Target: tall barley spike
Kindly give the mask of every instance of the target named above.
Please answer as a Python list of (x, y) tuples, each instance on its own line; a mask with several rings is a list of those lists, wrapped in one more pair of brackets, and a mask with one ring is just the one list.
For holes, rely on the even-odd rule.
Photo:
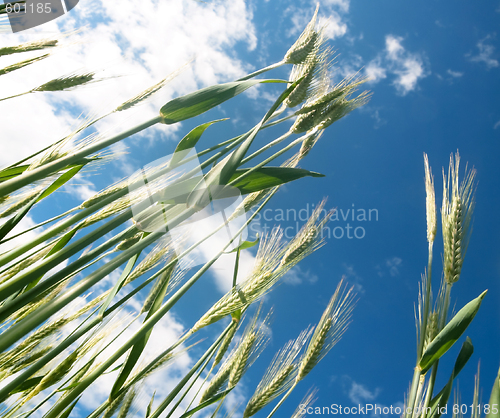
[(301, 359), (296, 379), (297, 382), (303, 379), (319, 362), (338, 341), (345, 331), (350, 319), (353, 307), (353, 287), (346, 291), (342, 289), (343, 285), (343, 281), (341, 281), (336, 290), (322, 316), (316, 328), (306, 351)]
[(228, 382), (228, 387), (231, 388), (235, 386), (245, 372), (255, 360), (268, 342), (267, 334), (266, 330), (271, 316), (271, 312), (267, 315), (257, 327), (257, 323), (260, 315), (261, 307), (259, 307), (256, 312), (251, 322), (245, 329), (236, 346), (221, 366), (215, 376), (211, 380), (207, 388), (204, 392), (200, 400), (201, 403), (212, 397), (221, 390), (224, 385)]
[(434, 181), (431, 170), (429, 164), (427, 154), (424, 153), (425, 178), (426, 200), (426, 210), (427, 232), (427, 238), (429, 243), (434, 242), (437, 230), (437, 224), (436, 207), (435, 198)]
[(305, 60), (308, 56), (317, 46), (318, 38), (318, 34), (315, 29), (319, 7), (319, 3), (318, 3), (312, 18), (295, 43), (290, 48), (285, 55), (284, 62), (290, 64), (299, 64)]
[(0, 56), (23, 52), (27, 52), (32, 51), (55, 47), (58, 43), (58, 40), (52, 39), (43, 40), (28, 42), (14, 46), (0, 48)]
[(145, 90), (140, 93), (132, 98), (126, 101), (116, 108), (115, 112), (123, 111), (131, 108), (142, 103), (152, 96), (181, 73), (186, 67), (192, 63), (192, 60), (191, 60), (170, 74), (159, 82)]
[(17, 211), (22, 208), (34, 199), (37, 195), (41, 194), (43, 190), (46, 186), (46, 184), (42, 184), (31, 188), (27, 190), (22, 191), (13, 196), (9, 196), (5, 202), (4, 205), (10, 204), (5, 210), (0, 213), (0, 218), (8, 217)]
[(111, 418), (122, 404), (128, 391), (124, 391), (122, 394), (113, 400), (106, 410), (105, 414), (104, 412), (103, 418)]
[(296, 340), (291, 340), (274, 356), (273, 360), (267, 369), (256, 390), (246, 406), (243, 417), (245, 418), (252, 416), (292, 386), (297, 370), (295, 361), (311, 333), (311, 330), (304, 330)]
[(307, 411), (310, 406), (310, 405), (314, 403), (316, 399), (314, 398), (315, 394), (316, 396), (317, 390), (310, 390), (305, 396), (302, 400), (298, 407), (294, 412), (294, 413), (291, 418), (302, 418), (306, 416), (307, 415)]
[(91, 82), (96, 81), (94, 78), (96, 73), (92, 72), (78, 74), (78, 73), (71, 74), (54, 79), (35, 88), (30, 91), (32, 92), (43, 92), (66, 91)]
[(229, 387), (234, 387), (240, 380), (243, 375), (245, 370), (247, 367), (249, 358), (257, 338), (257, 333), (252, 331), (242, 343), (239, 350), (237, 355), (232, 365), (229, 375), (228, 379), (228, 383)]
[(471, 229), (471, 223), (475, 202), (474, 196), (475, 192), (475, 170), (467, 171), (461, 184), (459, 181), (459, 166), (460, 158), (458, 152), (455, 157), (455, 163), (453, 160), (453, 154), (450, 158), (450, 163), (447, 177), (443, 171), (443, 179), (444, 187), (442, 210), (442, 224), (444, 248), (444, 276), (446, 283), (451, 284), (455, 283), (459, 279), (463, 262), (468, 245)]
[(0, 69), (0, 75), (8, 74), (9, 73), (22, 68), (36, 62), (44, 59), (48, 57), (50, 54), (45, 54), (38, 57), (33, 58), (22, 61), (19, 62)]
[(118, 414), (117, 418), (126, 418), (128, 415), (133, 402), (136, 395), (134, 388), (133, 388), (128, 391)]
[[(332, 213), (324, 211), (325, 199), (315, 207), (316, 208), (306, 223), (299, 232), (289, 244), (283, 257), (280, 263), (283, 266), (301, 259), (303, 258), (324, 244), (324, 240), (322, 232)], [(322, 220), (318, 220), (323, 213), (324, 216)]]
[(306, 157), (311, 150), (323, 134), (323, 131), (319, 131), (307, 136), (302, 143), (299, 152), (298, 159), (300, 160)]
[(172, 280), (174, 271), (177, 265), (177, 258), (175, 257), (170, 259), (167, 263), (172, 265), (165, 270), (156, 281), (150, 292), (147, 297), (140, 312), (140, 313), (147, 312), (150, 310), (153, 304), (162, 290), (163, 288), (165, 295), (167, 291), (164, 286), (168, 286), (172, 287), (172, 282), (178, 281), (179, 279)]
[(214, 359), (214, 366), (218, 365), (221, 362), (229, 347), (239, 327), (239, 321), (238, 323), (234, 323), (233, 325), (229, 331), (224, 338), (220, 345), (216, 355)]
[(245, 280), (235, 288), (233, 288), (209, 309), (197, 322), (192, 329), (192, 333), (219, 320), (256, 300), (271, 288), (272, 286), (284, 273), (276, 271), (283, 253), (284, 246), (282, 240), (283, 232), (277, 228), (268, 235), (263, 236), (260, 242), (253, 269)]

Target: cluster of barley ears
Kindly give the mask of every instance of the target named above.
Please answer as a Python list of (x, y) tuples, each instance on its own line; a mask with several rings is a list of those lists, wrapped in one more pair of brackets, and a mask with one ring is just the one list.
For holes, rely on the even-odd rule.
[[(417, 342), (417, 355), (413, 378), (406, 400), (404, 414), (405, 418), (437, 418), (442, 415), (448, 402), (458, 375), (473, 354), (473, 345), (469, 337), (465, 338), (451, 374), (443, 387), (438, 392), (435, 387), (440, 358), (458, 341), (474, 318), (487, 292), (486, 290), (454, 314), (450, 314), (450, 297), (452, 287), (459, 281), (472, 227), (472, 219), (475, 202), (475, 183), (476, 171), (465, 166), (464, 178), (460, 180), (460, 157), (458, 153), (451, 155), (448, 172), (443, 171), (443, 196), (441, 208), (441, 218), (443, 245), (443, 272), (436, 297), (434, 296), (432, 283), (433, 269), (433, 245), (438, 231), (438, 220), (434, 182), (427, 155), (424, 154), (428, 254), (428, 267), (422, 278), (416, 312)], [(500, 388), (498, 376), (494, 383), (489, 403), (481, 406), (479, 398), (479, 372), (477, 374), (472, 407), (473, 417), (481, 417), (481, 410), (488, 417), (499, 416)], [(453, 408), (453, 416), (459, 416), (460, 412)]]
[[(167, 102), (155, 117), (115, 136), (84, 135), (87, 129), (112, 112), (124, 112), (158, 93), (182, 68), (105, 114), (89, 117), (73, 133), (0, 171), (0, 247), (32, 230), (37, 236), (0, 253), (0, 413), (3, 418), (42, 416), (51, 418), (71, 416), (84, 394), (102, 376), (115, 371), (117, 375), (104, 403), (88, 413), (89, 417), (131, 416), (138, 412), (150, 418), (183, 414), (187, 417), (209, 407), (213, 417), (223, 415), (221, 406), (262, 352), (268, 340), (271, 315), (259, 307), (253, 318), (246, 320), (254, 303), (270, 292), (290, 269), (324, 244), (321, 233), (330, 215), (321, 203), (296, 237), (286, 243), (279, 228), (255, 241), (245, 241), (239, 236), (284, 183), (321, 174), (297, 167), (328, 126), (368, 100), (367, 92), (351, 99), (353, 93), (365, 80), (353, 77), (334, 84), (330, 78), (333, 57), (322, 28), (317, 26), (317, 8), (311, 21), (281, 61), (232, 82), (207, 87)], [(12, 231), (41, 200), (52, 198), (53, 193), (90, 167), (107, 162), (110, 146), (155, 124), (174, 124), (198, 116), (260, 83), (273, 83), (283, 87), (281, 95), (252, 129), (209, 148), (197, 150), (197, 142), (211, 124), (222, 120), (205, 122), (184, 136), (168, 160), (149, 166), (126, 179), (112, 184), (72, 209), (14, 235)], [(247, 418), (261, 412), (273, 415), (289, 395), (341, 337), (350, 321), (354, 293), (341, 282), (316, 327), (307, 329), (278, 352), (249, 401), (240, 412)], [(236, 252), (233, 286), (179, 338), (151, 359), (147, 356), (153, 329), (217, 260), (229, 251)], [(169, 364), (188, 349), (197, 360), (164, 399), (151, 399), (146, 410), (140, 411), (140, 399), (145, 380)], [(197, 242), (186, 244), (187, 233), (174, 239), (172, 233), (216, 202), (236, 193), (244, 198), (222, 223)], [(3, 77), (48, 58), (60, 40), (45, 40), (0, 48), (0, 56), (40, 50), (40, 56), (0, 69)], [(98, 81), (94, 72), (86, 71), (56, 77), (31, 90), (1, 100), (13, 100), (21, 94), (66, 91)], [(187, 261), (202, 243), (237, 220), (238, 228), (210, 258), (198, 266)], [(293, 127), (250, 153), (250, 148), (264, 129), (292, 119)], [(230, 319), (229, 324), (203, 350), (195, 343), (198, 330), (208, 327), (218, 334), (216, 322)], [(238, 268), (240, 253), (258, 244), (253, 270), (243, 275)], [(289, 80), (264, 79), (255, 77), (280, 66), (292, 66)], [(272, 166), (273, 161), (295, 148), (296, 152), (282, 165)], [(272, 149), (272, 156), (261, 159), (261, 154)], [(201, 166), (192, 169), (195, 159)], [(312, 394), (303, 403), (312, 402)]]

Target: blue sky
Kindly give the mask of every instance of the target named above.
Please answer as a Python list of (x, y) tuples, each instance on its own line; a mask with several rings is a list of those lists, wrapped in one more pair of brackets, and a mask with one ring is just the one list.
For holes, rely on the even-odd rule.
[[(273, 337), (268, 349), (244, 379), (244, 387), (238, 391), (235, 402), (248, 399), (275, 350), (319, 318), (342, 275), (358, 290), (358, 301), (350, 327), (340, 342), (289, 399), (277, 416), (289, 416), (312, 384), (319, 389), (315, 406), (328, 406), (333, 403), (349, 406), (367, 402), (387, 406), (400, 404), (411, 379), (415, 360), (414, 304), (417, 299), (419, 279), (427, 264), (423, 152), (427, 153), (435, 178), (438, 211), (442, 196), (442, 167), (447, 167), (451, 153), (459, 150), (462, 161), (461, 175), (466, 163), (478, 171), (473, 233), (460, 280), (452, 290), (452, 304), (456, 310), (488, 288), (489, 292), (468, 332), (476, 351), (459, 378), (463, 402), (470, 405), (477, 364), (480, 360), (483, 401), (487, 401), (499, 363), (499, 309), (500, 247), (499, 196), (500, 106), (499, 2), (432, 1), (424, 2), (331, 0), (320, 3), (320, 21), (331, 23), (327, 32), (337, 55), (333, 76), (337, 81), (357, 71), (372, 78), (365, 86), (374, 93), (370, 103), (331, 126), (300, 166), (325, 174), (325, 178), (307, 178), (283, 187), (269, 206), (271, 216), (291, 208), (297, 212), (328, 198), (327, 206), (338, 209), (339, 218), (328, 225), (338, 233), (351, 225), (363, 238), (328, 238), (326, 245), (305, 260), (266, 298), (265, 307), (274, 306)], [(3, 96), (19, 93), (49, 79), (56, 67), (61, 74), (83, 68), (95, 70), (106, 80), (79, 91), (49, 95), (31, 95), (0, 103), (4, 115), (9, 115), (0, 147), (0, 163), (4, 166), (57, 139), (74, 127), (78, 114), (103, 113), (195, 57), (193, 64), (148, 104), (125, 116), (113, 116), (98, 125), (99, 132), (119, 132), (123, 127), (148, 118), (170, 98), (216, 82), (232, 80), (252, 70), (279, 61), (311, 17), (315, 4), (308, 1), (209, 1), (205, 3), (148, 0), (137, 12), (133, 1), (123, 0), (120, 8), (98, 0), (81, 0), (77, 7), (61, 19), (16, 35), (1, 34), (7, 45), (88, 25), (67, 41), (69, 45), (35, 66), (1, 78)], [(208, 146), (247, 130), (260, 119), (280, 90), (267, 84), (251, 91), (228, 104), (176, 127), (156, 127), (125, 141), (113, 150), (128, 153), (97, 171), (83, 176), (53, 203), (40, 205), (25, 226), (51, 216), (54, 209), (65, 210), (109, 183), (174, 150), (176, 141), (197, 124), (226, 116), (231, 120), (210, 127), (203, 141)], [(225, 273), (215, 271), (214, 280), (200, 283), (174, 313), (172, 321), (178, 329), (189, 327), (222, 293)], [(439, 234), (434, 248), (434, 290), (440, 277), (442, 244)], [(372, 210), (372, 220), (342, 220), (342, 214)], [(442, 361), (437, 386), (439, 390), (448, 377), (453, 363)], [(277, 132), (270, 130), (257, 137), (255, 146), (273, 139)], [(288, 68), (272, 72), (268, 76), (287, 78)], [(459, 348), (455, 346), (447, 357), (453, 362)], [(283, 226), (296, 226), (291, 218)], [(261, 218), (261, 225), (274, 224)]]

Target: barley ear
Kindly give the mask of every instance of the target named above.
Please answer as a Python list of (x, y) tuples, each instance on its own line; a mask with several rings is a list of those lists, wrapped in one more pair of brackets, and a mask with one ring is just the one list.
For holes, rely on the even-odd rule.
[(290, 64), (299, 64), (303, 62), (314, 49), (317, 43), (318, 34), (315, 29), (319, 7), (319, 3), (318, 3), (312, 18), (306, 27), (297, 40), (287, 52), (284, 58), (284, 62)]
[(296, 382), (302, 380), (319, 362), (340, 339), (347, 328), (350, 320), (353, 308), (353, 287), (348, 290), (343, 289), (343, 280), (341, 280), (336, 290), (322, 316), (315, 330), (308, 347), (301, 360), (296, 378)]
[(475, 187), (474, 183), (475, 179), (475, 170), (466, 171), (463, 181), (459, 183), (459, 169), (460, 157), (457, 151), (454, 162), (452, 154), (447, 177), (443, 171), (443, 182), (444, 186), (442, 210), (442, 223), (444, 250), (444, 276), (446, 283), (451, 284), (455, 283), (459, 279), (470, 236), (472, 216), (475, 204)]
[(427, 231), (427, 238), (429, 243), (434, 242), (437, 230), (435, 194), (434, 185), (434, 181), (431, 170), (429, 166), (428, 157), (424, 152), (425, 178), (426, 200), (426, 209)]

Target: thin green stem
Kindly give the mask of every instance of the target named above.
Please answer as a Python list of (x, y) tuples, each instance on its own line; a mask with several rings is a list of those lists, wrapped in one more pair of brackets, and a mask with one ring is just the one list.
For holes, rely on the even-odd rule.
[[(170, 418), (174, 412), (176, 410), (192, 388), (203, 372), (206, 368), (211, 359), (214, 355), (215, 354), (215, 350), (214, 350), (211, 355), (207, 358), (205, 362), (202, 366), (199, 371), (195, 376), (190, 385), (185, 389), (183, 394), (180, 397), (176, 403), (172, 408), (165, 418)], [(196, 396), (196, 394), (191, 401), (188, 407), (189, 409), (189, 407), (194, 400)]]
[(271, 418), (279, 408), (289, 396), (295, 388), (297, 384), (297, 382), (294, 382), (294, 383), (288, 391), (283, 396), (278, 403), (269, 414), (267, 417), (267, 418)]
[(51, 223), (61, 218), (78, 210), (78, 207), (75, 207), (63, 213), (47, 220), (40, 223), (17, 234), (4, 239), (0, 241), (0, 245), (33, 230), (37, 229), (49, 223)]
[[(235, 288), (237, 283), (237, 279), (239, 264), (240, 252), (240, 248), (238, 247), (236, 254), (235, 264), (234, 269), (233, 276), (233, 280), (232, 287)], [(240, 237), (240, 241), (239, 245), (241, 245), (241, 235)]]
[(422, 324), (420, 330), (420, 339), (417, 352), (417, 361), (419, 361), (422, 355), (425, 341), (425, 337), (427, 333), (427, 327), (428, 319), (430, 311), (430, 299), (432, 288), (432, 270), (433, 248), (433, 242), (429, 242), (428, 247), (428, 264), (426, 280), (426, 286), (424, 300), (424, 308)]
[(263, 73), (280, 67), (286, 64), (284, 61), (281, 61), (274, 64), (273, 64), (261, 69), (247, 75), (235, 81), (243, 81), (257, 76)]
[(11, 96), (3, 98), (0, 99), (0, 101), (8, 100), (9, 99), (19, 97), (33, 92), (31, 91), (27, 91), (25, 92)]
[(424, 401), (422, 418), (426, 418), (426, 412), (432, 398), (434, 386), (437, 374), (439, 359), (434, 363), (434, 364), (432, 368), (431, 375), (428, 382), (427, 387), (426, 396)]
[(414, 415), (415, 406), (415, 402), (418, 390), (419, 382), (420, 382), (421, 370), (415, 366), (414, 373), (409, 395), (408, 402), (405, 409), (405, 416), (408, 418), (412, 418)]
[(261, 148), (242, 160), (241, 163), (242, 165), (259, 155), (269, 149), (275, 145), (276, 145), (287, 139), (292, 133), (293, 132), (288, 131), (288, 132), (284, 134), (278, 138), (270, 142)]

